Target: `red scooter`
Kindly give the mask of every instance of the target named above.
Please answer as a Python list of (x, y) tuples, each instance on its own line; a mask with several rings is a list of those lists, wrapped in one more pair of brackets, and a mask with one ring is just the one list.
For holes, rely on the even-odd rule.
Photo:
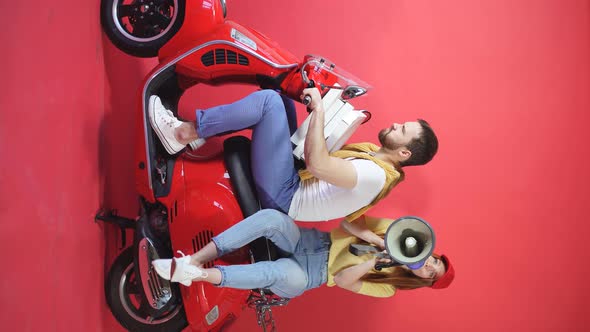
[[(266, 290), (241, 290), (215, 287), (205, 283), (194, 283), (189, 287), (180, 287), (160, 278), (155, 272), (151, 263), (154, 259), (171, 257), (178, 250), (190, 255), (202, 248), (212, 237), (257, 211), (259, 206), (250, 171), (249, 140), (241, 135), (224, 140), (222, 156), (202, 156), (190, 151), (169, 156), (150, 127), (147, 111), (148, 99), (151, 95), (159, 95), (165, 107), (177, 114), (179, 98), (189, 88), (199, 83), (214, 85), (239, 82), (258, 85), (262, 88), (278, 90), (297, 101), (304, 88), (315, 85), (323, 93), (337, 86), (342, 92), (341, 99), (353, 98), (366, 93), (366, 85), (323, 58), (308, 55), (301, 61), (258, 32), (225, 19), (226, 7), (225, 0), (102, 0), (101, 19), (105, 33), (118, 48), (132, 55), (144, 57), (158, 56), (161, 63), (146, 76), (139, 93), (135, 167), (136, 187), (141, 203), (139, 217), (131, 219), (116, 215), (113, 211), (98, 213), (96, 218), (134, 231), (133, 245), (123, 251), (112, 265), (105, 283), (106, 298), (113, 314), (125, 328), (135, 331), (180, 331), (188, 325), (195, 331), (217, 331), (229, 325), (246, 306), (255, 308), (262, 329), (274, 329), (271, 307), (286, 304), (288, 299), (279, 298)], [(265, 239), (257, 239), (246, 248), (220, 258), (206, 266), (229, 264), (247, 264), (255, 261), (274, 259), (274, 246)]]

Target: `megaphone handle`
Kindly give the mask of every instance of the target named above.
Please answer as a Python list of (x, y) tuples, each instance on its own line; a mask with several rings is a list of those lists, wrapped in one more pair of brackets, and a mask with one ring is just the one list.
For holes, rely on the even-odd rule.
[(377, 254), (378, 252), (376, 248), (376, 247), (370, 245), (354, 244), (350, 244), (349, 247), (349, 252), (353, 254), (353, 255), (360, 256), (367, 254)]
[(377, 262), (375, 265), (375, 270), (380, 271), (384, 268), (386, 268), (396, 266), (400, 266), (403, 264), (396, 262), (392, 261), (392, 262), (385, 263), (381, 262)]

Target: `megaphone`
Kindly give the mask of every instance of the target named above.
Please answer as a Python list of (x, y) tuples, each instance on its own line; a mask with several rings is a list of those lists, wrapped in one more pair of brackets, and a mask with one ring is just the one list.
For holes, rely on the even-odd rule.
[(385, 234), (384, 238), (386, 250), (393, 260), (399, 263), (407, 266), (411, 269), (419, 269), (431, 255), (435, 246), (435, 235), (431, 226), (424, 220), (418, 217), (412, 216), (406, 216), (395, 220), (388, 228)]
[[(432, 253), (435, 246), (435, 235), (431, 226), (424, 220), (418, 217), (412, 216), (405, 216), (394, 221), (388, 228), (384, 237), (385, 247), (387, 254), (393, 263), (377, 263), (375, 267), (378, 270), (384, 267), (388, 267), (398, 265), (405, 265), (412, 269), (418, 269), (423, 266), (425, 262)], [(374, 247), (365, 245), (351, 244), (348, 251), (358, 256), (366, 254), (372, 254), (381, 258), (387, 258)]]

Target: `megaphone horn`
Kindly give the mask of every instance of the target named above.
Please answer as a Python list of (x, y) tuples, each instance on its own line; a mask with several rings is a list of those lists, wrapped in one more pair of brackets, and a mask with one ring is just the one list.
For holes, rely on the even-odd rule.
[(435, 235), (430, 225), (424, 220), (418, 217), (412, 216), (406, 216), (395, 220), (388, 228), (384, 237), (386, 250), (393, 260), (399, 263), (407, 266), (412, 269), (417, 269), (421, 267), (432, 253), (435, 246)]

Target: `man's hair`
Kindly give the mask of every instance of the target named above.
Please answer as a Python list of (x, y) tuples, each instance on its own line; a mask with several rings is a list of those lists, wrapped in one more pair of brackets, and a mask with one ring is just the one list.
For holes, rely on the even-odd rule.
[(429, 162), (437, 152), (438, 148), (438, 140), (434, 132), (429, 123), (422, 119), (418, 119), (417, 122), (422, 126), (422, 131), (419, 137), (412, 140), (406, 146), (411, 153), (411, 156), (407, 160), (400, 162), (401, 167), (408, 166), (423, 165)]

